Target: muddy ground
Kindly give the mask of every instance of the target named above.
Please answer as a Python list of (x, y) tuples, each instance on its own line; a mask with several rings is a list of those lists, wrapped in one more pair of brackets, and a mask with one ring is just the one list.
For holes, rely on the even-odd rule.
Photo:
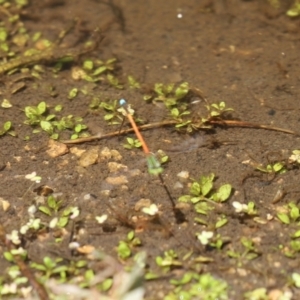
[[(9, 205), (0, 209), (1, 223), (7, 233), (17, 230), (29, 220), (28, 209), (31, 205), (47, 205), (41, 186), (47, 185), (58, 199), (63, 201), (62, 207), (77, 206), (81, 214), (69, 222), (64, 229), (49, 228), (48, 223), (52, 217), (38, 211), (34, 215), (42, 220), (43, 227), (22, 236), (20, 245), (28, 251), (26, 264), (42, 262), (44, 257), (61, 258), (68, 262), (85, 258), (86, 254), (69, 248), (69, 243), (76, 241), (82, 246), (89, 245), (112, 257), (120, 268), (132, 266), (134, 254), (145, 251), (147, 255), (145, 272), (154, 272), (158, 278), (144, 281), (145, 295), (141, 299), (193, 299), (179, 295), (169, 280), (180, 279), (185, 273), (208, 274), (227, 283), (227, 292), (217, 296), (197, 295), (195, 299), (298, 299), (300, 294), (293, 276), (299, 269), (299, 250), (291, 237), (298, 229), (298, 216), (293, 218), (285, 206), (293, 201), (297, 207), (299, 200), (299, 167), (289, 159), (293, 150), (300, 149), (300, 141), (296, 135), (262, 129), (221, 126), (208, 130), (199, 130), (192, 135), (178, 131), (171, 127), (159, 127), (142, 132), (152, 152), (163, 149), (169, 157), (161, 175), (177, 205), (179, 196), (188, 194), (190, 181), (212, 173), (216, 175), (215, 188), (227, 183), (232, 186), (230, 199), (213, 205), (213, 210), (205, 215), (195, 213), (192, 202), (180, 206), (186, 220), (177, 221), (169, 198), (158, 177), (148, 174), (143, 152), (139, 149), (124, 149), (125, 137), (135, 138), (132, 133), (85, 143), (68, 145), (63, 154), (53, 157), (49, 154), (49, 134), (44, 131), (33, 133), (35, 127), (25, 124), (24, 108), (45, 101), (49, 111), (60, 117), (71, 115), (82, 117), (88, 133), (94, 135), (117, 131), (121, 125), (109, 125), (103, 118), (106, 112), (102, 109), (91, 109), (90, 104), (94, 97), (107, 102), (123, 98), (127, 99), (145, 124), (168, 119), (166, 109), (158, 103), (145, 102), (143, 98), (155, 83), (188, 83), (193, 91), (188, 98), (191, 113), (206, 116), (205, 101), (211, 104), (224, 101), (226, 106), (234, 109), (227, 118), (299, 131), (300, 62), (299, 57), (300, 35), (300, 19), (291, 19), (285, 15), (289, 2), (277, 9), (261, 1), (133, 1), (60, 0), (32, 1), (21, 9), (1, 8), (0, 15), (4, 25), (12, 14), (19, 13), (20, 19), (30, 37), (40, 31), (43, 38), (55, 42), (62, 30), (71, 29), (49, 57), (19, 65), (14, 72), (1, 72), (1, 101), (8, 99), (13, 107), (0, 109), (0, 125), (10, 120), (17, 137), (4, 134), (0, 140), (0, 198)], [(118, 59), (112, 72), (124, 86), (123, 90), (113, 87), (105, 80), (94, 82), (74, 78), (75, 67), (80, 68), (87, 58), (94, 60)], [(144, 216), (135, 223), (137, 212), (135, 205), (142, 199), (149, 199), (159, 207), (161, 219), (152, 221)], [(117, 247), (131, 229), (143, 244), (131, 248), (131, 257), (121, 259)], [(156, 265), (155, 258), (171, 248), (176, 252), (181, 265), (171, 264), (166, 270)], [(219, 233), (225, 244), (220, 249), (201, 243), (195, 236), (204, 231), (212, 231), (215, 238)], [(252, 240), (254, 257), (230, 258), (229, 250), (241, 253), (246, 249), (240, 242), (243, 237)], [(12, 43), (11, 50), (20, 54), (35, 45), (30, 38), (25, 44), (12, 42), (14, 28), (21, 26), (14, 23), (7, 43)], [(257, 210), (255, 215), (236, 212), (232, 202), (246, 203), (253, 201)], [(263, 172), (256, 169), (259, 164), (263, 167), (281, 162), (287, 172)], [(6, 273), (11, 264), (1, 256), (0, 263), (3, 284), (12, 281)], [(69, 53), (77, 57), (57, 71), (53, 71), (59, 59)], [(129, 88), (125, 81), (130, 74), (142, 85), (140, 89)], [(103, 272), (103, 264), (90, 259), (89, 266), (95, 274)], [(248, 298), (244, 294), (263, 287), (263, 296)], [(43, 179), (37, 184), (24, 177), (34, 172)], [(91, 162), (84, 164), (80, 150), (86, 150), (86, 156), (92, 156)], [(69, 139), (72, 131), (64, 130), (57, 140)], [(278, 212), (286, 213), (290, 220), (284, 224), (278, 217)], [(32, 76), (35, 64), (43, 67), (38, 77)], [(100, 225), (94, 217), (108, 215), (108, 220)], [(224, 226), (215, 229), (215, 223), (222, 218), (228, 220)], [(94, 41), (93, 48), (85, 52), (84, 43)], [(182, 171), (187, 171), (190, 178), (182, 179), (177, 176)], [(73, 88), (79, 89), (75, 98), (67, 97)], [(3, 64), (11, 59), (1, 51)], [(54, 112), (54, 106), (63, 105), (62, 112)], [(205, 224), (195, 222), (195, 217), (200, 217)], [(1, 244), (1, 253), (7, 250), (7, 245)], [(189, 258), (182, 259), (189, 251), (193, 252)], [(274, 199), (280, 191), (284, 196)], [(125, 122), (124, 128), (130, 128), (129, 122)], [(182, 285), (183, 290), (189, 291), (189, 287)], [(200, 147), (193, 149), (195, 142)], [(124, 166), (110, 164), (116, 162)]]

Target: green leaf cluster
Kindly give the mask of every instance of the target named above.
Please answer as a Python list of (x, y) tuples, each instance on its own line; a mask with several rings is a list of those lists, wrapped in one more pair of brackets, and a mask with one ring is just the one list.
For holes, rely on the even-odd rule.
[(142, 147), (142, 143), (137, 139), (132, 139), (134, 138), (127, 137), (126, 140), (128, 142), (123, 145), (125, 149), (129, 149), (140, 148)]
[(16, 132), (12, 130), (12, 122), (8, 121), (3, 124), (2, 129), (0, 129), (0, 136), (7, 134), (11, 135), (12, 136), (16, 136)]
[(173, 107), (178, 105), (179, 100), (181, 100), (188, 94), (189, 90), (189, 85), (186, 81), (180, 84), (180, 85), (176, 87), (173, 83), (169, 84), (157, 83), (154, 86), (153, 91), (153, 95), (148, 95), (144, 96), (144, 100), (160, 101), (164, 103), (166, 107), (170, 109)]
[[(183, 202), (187, 202), (189, 201), (195, 204), (201, 201), (210, 200), (217, 202), (223, 202), (227, 200), (231, 194), (232, 188), (230, 184), (225, 184), (221, 186), (216, 190), (214, 188), (214, 183), (215, 175), (216, 174), (212, 173), (207, 176), (201, 176), (199, 180), (193, 180), (192, 184), (190, 188), (190, 194), (179, 197), (179, 201)], [(202, 207), (199, 207), (200, 212)], [(205, 209), (204, 207), (204, 211), (208, 211)]]
[[(300, 212), (299, 208), (294, 202), (290, 202), (285, 208), (286, 212), (279, 212), (277, 213), (277, 217), (282, 223), (287, 225), (291, 223), (294, 223), (300, 221)], [(300, 225), (300, 222), (297, 224)]]
[(167, 300), (179, 300), (181, 299), (190, 300), (194, 299), (211, 300), (217, 299), (222, 300), (229, 300), (228, 291), (228, 286), (226, 282), (220, 279), (214, 278), (211, 274), (207, 273), (202, 274), (198, 274), (194, 272), (186, 272), (181, 279), (177, 280), (171, 280), (171, 283), (176, 286), (174, 290), (167, 295), (164, 299)]
[(246, 262), (252, 260), (256, 258), (260, 255), (260, 253), (256, 248), (252, 240), (248, 238), (244, 237), (241, 237), (241, 240), (240, 240), (242, 247), (241, 251), (231, 250), (229, 250), (226, 252), (229, 257), (237, 260), (237, 264), (239, 268), (240, 267)]
[[(69, 221), (71, 216), (74, 214), (79, 214), (78, 208), (76, 207), (71, 206), (67, 207), (63, 210), (62, 211), (63, 202), (62, 200), (58, 200), (54, 197), (50, 195), (47, 199), (47, 206), (43, 205), (39, 206), (38, 209), (40, 211), (46, 215), (50, 217), (56, 217), (50, 222), (49, 226), (63, 228), (67, 225)], [(53, 222), (53, 225), (51, 225), (51, 222)]]
[(182, 262), (178, 259), (178, 255), (177, 254), (174, 250), (171, 249), (164, 252), (164, 256), (157, 256), (155, 260), (156, 260), (156, 264), (161, 267), (164, 271), (164, 272), (168, 272), (171, 268), (177, 267), (181, 267), (182, 266)]
[(130, 231), (127, 235), (127, 237), (125, 241), (119, 241), (119, 243), (117, 249), (118, 256), (122, 259), (127, 259), (131, 256), (132, 252), (132, 248), (133, 248), (142, 244), (139, 238), (137, 237), (135, 237), (135, 235), (134, 231)]
[[(53, 139), (58, 139), (60, 131), (67, 130), (73, 130), (74, 132), (71, 137), (71, 139), (75, 139), (81, 136), (87, 136), (88, 133), (82, 132), (87, 129), (86, 125), (82, 123), (83, 119), (79, 117), (74, 117), (73, 115), (69, 115), (65, 117), (63, 117), (59, 120), (55, 120), (56, 117), (55, 114), (47, 114), (47, 104), (43, 101), (36, 106), (29, 106), (25, 107), (25, 114), (27, 118), (23, 123), (33, 126), (39, 125), (42, 130), (47, 132), (51, 137)], [(56, 106), (55, 108), (56, 112), (61, 110), (61, 106)], [(39, 132), (39, 128), (33, 131), (35, 133)]]

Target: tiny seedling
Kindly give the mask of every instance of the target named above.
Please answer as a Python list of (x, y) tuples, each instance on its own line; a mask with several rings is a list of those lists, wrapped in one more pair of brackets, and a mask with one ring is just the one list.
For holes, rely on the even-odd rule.
[(78, 89), (77, 88), (73, 88), (69, 91), (68, 95), (68, 99), (71, 100), (75, 98), (78, 94)]
[(257, 289), (250, 291), (246, 292), (244, 295), (244, 299), (247, 300), (269, 300), (270, 298), (268, 297), (267, 290), (266, 288), (257, 288)]
[(184, 195), (179, 198), (179, 201), (184, 202), (191, 202), (195, 204), (201, 201), (207, 201), (205, 200), (216, 202), (223, 202), (227, 200), (230, 196), (232, 189), (231, 184), (225, 184), (221, 186), (216, 190), (213, 187), (213, 183), (215, 176), (212, 172), (209, 176), (201, 176), (199, 180), (193, 180), (192, 184), (190, 188), (190, 195)]
[(300, 212), (299, 208), (294, 202), (290, 202), (287, 206), (284, 207), (285, 212), (278, 212), (277, 215), (278, 220), (282, 222), (284, 224), (289, 225), (289, 224), (298, 222), (300, 219)]
[(130, 257), (132, 253), (132, 248), (133, 248), (142, 244), (139, 238), (135, 237), (135, 235), (134, 231), (130, 231), (127, 235), (126, 241), (119, 241), (119, 244), (117, 248), (117, 252), (119, 257), (123, 260), (124, 260)]
[(224, 281), (220, 279), (215, 278), (209, 273), (200, 274), (189, 272), (184, 274), (182, 278), (176, 281), (172, 280), (171, 283), (177, 287), (163, 299), (168, 300), (191, 299), (213, 300), (211, 299), (227, 300), (229, 299), (228, 292), (228, 284)]
[(41, 277), (40, 277), (43, 282), (47, 281), (48, 279), (55, 276), (59, 276), (61, 282), (65, 282), (67, 275), (68, 267), (69, 266), (60, 264), (63, 260), (62, 258), (51, 259), (51, 258), (47, 256), (43, 258), (43, 263), (37, 263), (33, 262), (30, 264), (31, 268), (35, 269), (41, 272), (42, 273)]
[(105, 102), (101, 102), (99, 106), (100, 107), (104, 109), (106, 113), (104, 116), (104, 120), (108, 122), (111, 126), (112, 125), (120, 124), (123, 119), (123, 117), (121, 113), (117, 110), (119, 109), (118, 102), (119, 101), (115, 100), (111, 102), (113, 103)]
[(117, 89), (123, 89), (124, 87), (125, 86), (121, 85), (118, 79), (119, 78), (117, 78), (111, 74), (107, 74), (107, 80), (109, 84), (113, 87)]
[(240, 267), (246, 262), (252, 260), (256, 258), (260, 255), (260, 252), (256, 249), (254, 244), (252, 240), (245, 237), (242, 237), (241, 240), (240, 239), (243, 248), (244, 249), (240, 252), (232, 250), (228, 250), (227, 253), (227, 255), (231, 258), (236, 259), (238, 267)]
[(286, 172), (285, 166), (284, 164), (280, 162), (275, 162), (277, 163), (269, 164), (266, 166), (265, 167), (261, 165), (256, 166), (256, 169), (262, 172), (267, 173), (277, 173), (282, 174)]
[(115, 67), (114, 65), (117, 60), (114, 58), (104, 61), (100, 60), (96, 60), (95, 63), (96, 68), (95, 69), (92, 74), (93, 76), (97, 76), (107, 72), (111, 72), (113, 71)]
[(300, 250), (300, 241), (298, 240), (291, 240), (288, 245), (289, 246), (285, 245), (285, 246), (280, 245), (279, 248), (286, 257), (291, 258), (295, 258), (298, 252), (299, 254)]
[[(84, 136), (88, 135), (84, 131), (88, 127), (82, 123), (82, 118), (70, 115), (66, 117), (62, 117), (59, 121), (54, 120), (55, 116), (56, 115), (52, 114), (46, 115), (47, 107), (45, 102), (40, 102), (37, 107), (29, 106), (25, 107), (25, 114), (28, 119), (23, 123), (34, 126), (38, 125), (51, 136), (52, 139), (57, 139), (60, 135), (55, 131), (62, 131), (66, 129), (73, 130), (76, 132), (71, 136), (71, 139), (76, 139), (80, 136)], [(36, 133), (39, 132), (39, 129), (36, 129), (32, 132)], [(60, 109), (60, 107), (55, 106), (56, 111)]]
[(132, 76), (128, 76), (127, 78), (128, 80), (129, 88), (134, 89), (139, 89), (141, 87), (140, 83), (136, 81), (136, 79)]
[(51, 124), (50, 121), (54, 119), (56, 115), (51, 114), (46, 116), (47, 107), (46, 103), (43, 101), (36, 106), (26, 106), (24, 111), (27, 118), (24, 123), (30, 125), (38, 125), (40, 124), (42, 128), (46, 131), (43, 127), (48, 128), (46, 124)]
[(187, 115), (188, 117), (191, 113), (191, 112), (185, 109), (180, 111), (181, 110), (176, 107), (175, 107), (170, 110), (170, 115), (172, 119), (176, 122), (175, 128), (179, 129), (184, 128), (186, 128), (186, 131), (189, 133), (193, 131), (193, 129), (197, 129), (198, 127), (198, 122), (197, 124), (191, 121), (193, 120), (186, 118)]
[(225, 113), (230, 111), (234, 111), (234, 109), (226, 107), (226, 103), (222, 101), (223, 102), (215, 103), (214, 103), (210, 105), (206, 105), (206, 107), (209, 113), (209, 118), (222, 118), (224, 114)]
[[(177, 87), (176, 88), (174, 84), (169, 84), (165, 85), (161, 83), (157, 83), (155, 84), (153, 89), (154, 95), (148, 95), (144, 96), (144, 100), (160, 101), (164, 103), (166, 107), (170, 109), (175, 106), (179, 105), (178, 101), (182, 100), (188, 93), (190, 89), (189, 90), (189, 85), (186, 81)], [(186, 104), (183, 104), (184, 107), (186, 107)]]
[(156, 259), (156, 264), (160, 267), (161, 267), (163, 271), (167, 273), (172, 268), (180, 267), (183, 265), (181, 261), (178, 259), (178, 255), (177, 254), (174, 250), (171, 249), (164, 252), (164, 256), (157, 256)]
[(298, 17), (300, 14), (300, 1), (298, 0), (294, 0), (294, 2), (290, 9), (286, 12), (287, 16), (291, 17), (295, 18), (293, 17)]
[(38, 210), (50, 217), (55, 217), (50, 221), (49, 226), (49, 228), (53, 228), (57, 227), (61, 228), (65, 227), (68, 223), (70, 219), (73, 219), (77, 217), (80, 213), (78, 207), (74, 207), (72, 206), (68, 207), (63, 210), (62, 209), (63, 202), (62, 200), (58, 200), (54, 197), (53, 196), (49, 196), (47, 200), (47, 206), (42, 205), (38, 207)]
[(132, 139), (134, 138), (127, 137), (126, 140), (128, 142), (123, 145), (125, 147), (123, 148), (129, 149), (140, 148), (142, 147), (142, 143), (137, 139)]
[(257, 214), (257, 209), (255, 207), (255, 203), (251, 201), (247, 204), (241, 203), (237, 201), (233, 201), (232, 204), (232, 205), (234, 208), (236, 213), (243, 213), (248, 215), (249, 216), (256, 216)]
[(12, 130), (12, 122), (8, 121), (4, 123), (2, 127), (2, 129), (0, 129), (0, 136), (2, 136), (6, 134), (8, 134), (12, 136), (16, 136), (16, 132)]

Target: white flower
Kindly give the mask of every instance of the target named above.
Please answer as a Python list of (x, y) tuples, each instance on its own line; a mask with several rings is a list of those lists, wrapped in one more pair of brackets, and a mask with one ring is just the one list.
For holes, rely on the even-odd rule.
[(102, 224), (107, 220), (108, 216), (107, 214), (103, 214), (102, 216), (96, 216), (95, 218), (99, 224)]
[(16, 249), (13, 249), (10, 251), (12, 255), (20, 255), (22, 256), (27, 254), (27, 252), (24, 248), (20, 247)]
[(208, 244), (210, 239), (212, 238), (214, 233), (211, 231), (202, 231), (201, 233), (197, 235), (197, 237), (202, 245), (206, 245)]
[(36, 206), (35, 205), (31, 205), (28, 209), (28, 213), (30, 217), (33, 217), (37, 210)]
[(24, 235), (25, 233), (26, 235), (27, 230), (28, 232), (29, 226), (27, 225), (28, 224), (24, 225), (20, 228), (20, 233)]
[(17, 230), (14, 230), (10, 233), (12, 234), (7, 234), (6, 237), (9, 241), (10, 240), (13, 244), (18, 245), (21, 243), (18, 232)]
[(289, 158), (289, 162), (291, 163), (295, 162), (300, 163), (300, 150), (293, 150), (292, 153), (293, 153)]
[(236, 213), (247, 212), (248, 208), (249, 207), (245, 204), (243, 204), (237, 201), (233, 201), (232, 205), (235, 209), (235, 211)]
[(80, 213), (79, 208), (77, 207), (73, 207), (71, 211), (70, 219), (75, 219)]
[(1, 295), (11, 294), (15, 294), (17, 291), (17, 285), (16, 283), (13, 283), (9, 284), (4, 284), (2, 287), (1, 291)]
[(29, 181), (33, 181), (37, 183), (41, 183), (40, 182), (42, 178), (39, 176), (37, 176), (36, 172), (33, 172), (30, 174), (25, 175), (25, 178), (31, 180)]
[(49, 224), (49, 228), (55, 228), (58, 222), (58, 218), (56, 217), (52, 219)]
[(159, 211), (159, 210), (156, 204), (152, 204), (148, 207), (143, 207), (142, 210), (143, 213), (153, 216), (157, 214)]

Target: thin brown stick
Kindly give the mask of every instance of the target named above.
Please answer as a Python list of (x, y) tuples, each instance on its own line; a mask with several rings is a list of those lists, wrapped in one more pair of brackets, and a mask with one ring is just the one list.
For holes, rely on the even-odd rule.
[[(296, 136), (300, 136), (300, 134), (294, 131), (286, 129), (271, 126), (267, 125), (263, 125), (249, 122), (234, 120), (222, 120), (212, 119), (205, 122), (205, 125), (235, 127), (239, 127), (269, 130), (281, 132), (294, 135)], [(59, 142), (66, 144), (77, 144), (94, 141), (108, 138), (120, 135), (134, 132), (134, 128), (130, 128), (124, 130), (111, 132), (103, 135), (97, 135), (86, 137), (84, 137), (72, 140), (62, 140)], [(143, 125), (138, 127), (139, 130), (144, 130), (162, 127), (175, 125), (178, 123), (174, 120), (166, 121), (148, 124)], [(205, 130), (208, 128), (202, 128)]]
[[(133, 127), (128, 129), (115, 131), (107, 134), (101, 135), (97, 135), (86, 137), (84, 137), (72, 140), (62, 140), (59, 142), (66, 144), (78, 144), (86, 142), (92, 142), (90, 141), (100, 140), (120, 135), (134, 132), (134, 131)], [(139, 130), (143, 130), (161, 127), (167, 126), (176, 125), (177, 122), (173, 120), (169, 121), (167, 121), (154, 123), (143, 125), (138, 127)]]
[(215, 125), (233, 127), (239, 127), (252, 128), (269, 130), (281, 132), (290, 134), (298, 136), (300, 136), (300, 134), (294, 131), (286, 129), (275, 127), (267, 125), (262, 125), (254, 123), (242, 121), (234, 120), (210, 120), (206, 123), (210, 125)]

